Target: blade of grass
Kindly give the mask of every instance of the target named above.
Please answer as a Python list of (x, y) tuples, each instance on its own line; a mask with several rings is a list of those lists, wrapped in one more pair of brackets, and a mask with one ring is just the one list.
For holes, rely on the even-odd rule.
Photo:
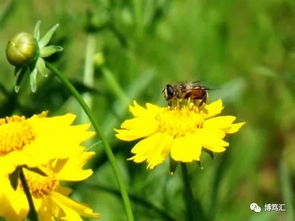
[(218, 205), (219, 191), (221, 182), (224, 175), (224, 171), (226, 170), (228, 156), (227, 152), (226, 152), (223, 157), (224, 158), (219, 159), (218, 165), (217, 165), (215, 170), (213, 179), (212, 188), (210, 195), (210, 201), (209, 208), (208, 212), (209, 220), (212, 221), (215, 219), (216, 212), (217, 207), (216, 206)]
[(0, 10), (0, 27), (2, 27), (3, 26), (5, 22), (8, 18), (11, 12), (13, 12), (15, 6), (17, 1), (15, 0), (9, 0), (11, 1), (6, 1), (2, 6)]
[(294, 207), (293, 203), (294, 198), (294, 194), (292, 191), (292, 187), (289, 170), (286, 164), (281, 159), (280, 166), (280, 173), (281, 189), (283, 197), (283, 200), (286, 206), (287, 221), (293, 221), (295, 217), (294, 216)]
[[(91, 87), (93, 87), (94, 77), (94, 71), (93, 58), (95, 51), (96, 45), (95, 36), (92, 34), (88, 34), (87, 36), (85, 58), (84, 68), (83, 77), (83, 83), (88, 86)], [(90, 108), (91, 110), (92, 104), (92, 98), (89, 94), (85, 94), (84, 93), (83, 98), (87, 104)], [(87, 118), (87, 117), (83, 110), (81, 110), (81, 121), (84, 123)]]
[(140, 35), (142, 30), (142, 0), (132, 0), (133, 8), (133, 15), (134, 23), (137, 36), (138, 35)]
[(123, 106), (127, 106), (129, 103), (129, 99), (128, 97), (123, 90), (116, 79), (111, 71), (105, 67), (102, 68), (102, 73), (104, 78), (109, 86), (109, 87), (114, 95), (118, 98)]
[(190, 182), (191, 180), (188, 173), (187, 167), (185, 163), (181, 163), (182, 172), (183, 188), (185, 201), (186, 205), (187, 213), (187, 220), (189, 221), (193, 221), (202, 220), (202, 221), (206, 220), (206, 219), (203, 213), (203, 210), (200, 203), (196, 200), (195, 199), (193, 194), (192, 187)]

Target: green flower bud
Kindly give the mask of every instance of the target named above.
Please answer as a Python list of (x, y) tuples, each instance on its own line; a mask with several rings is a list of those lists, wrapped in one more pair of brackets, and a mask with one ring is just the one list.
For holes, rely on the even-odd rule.
[(35, 60), (37, 57), (39, 53), (39, 48), (37, 40), (32, 35), (28, 33), (22, 32), (23, 33), (19, 33), (16, 35), (8, 42), (6, 50), (6, 55), (8, 60), (12, 65), (16, 66), (20, 66), (25, 65)]

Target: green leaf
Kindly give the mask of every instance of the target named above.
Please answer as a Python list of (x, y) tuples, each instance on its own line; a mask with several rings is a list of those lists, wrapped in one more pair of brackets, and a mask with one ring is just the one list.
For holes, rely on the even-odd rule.
[(40, 57), (37, 61), (36, 68), (37, 66), (37, 71), (43, 75), (45, 77), (49, 76), (48, 75), (48, 72), (46, 68), (45, 61), (41, 58)]
[(37, 68), (34, 68), (32, 72), (30, 74), (30, 82), (31, 90), (32, 92), (36, 92), (37, 88), (36, 84), (37, 84), (36, 80), (38, 71), (37, 72)]
[(175, 173), (178, 163), (171, 158), (170, 159), (170, 165), (169, 163), (170, 170), (170, 174), (173, 175)]
[(18, 75), (20, 72), (22, 68), (20, 66), (16, 66), (15, 68), (14, 75), (17, 76), (18, 76)]
[(212, 151), (205, 149), (203, 149), (203, 151), (209, 154), (211, 158), (214, 158), (214, 155)]
[(51, 45), (46, 47), (41, 48), (40, 55), (42, 57), (48, 57), (55, 53), (63, 51), (63, 48), (61, 46)]
[(202, 161), (198, 161), (196, 162), (200, 168), (201, 169), (203, 170), (204, 168), (201, 162)]
[(53, 35), (59, 26), (59, 24), (54, 25), (44, 36), (43, 36), (39, 42), (39, 47), (42, 49), (44, 46), (48, 44)]
[(40, 168), (36, 167), (31, 167), (23, 166), (23, 168), (25, 168), (30, 171), (37, 173), (42, 176), (47, 176), (47, 174), (43, 172)]
[(27, 68), (25, 67), (21, 68), (20, 71), (16, 70), (15, 69), (16, 76), (15, 91), (17, 93), (18, 93), (20, 89), (20, 85), (22, 81), (27, 70)]
[(39, 19), (36, 24), (34, 29), (34, 33), (33, 35), (38, 41), (40, 37), (40, 26), (41, 22)]
[(10, 174), (9, 175), (9, 180), (11, 185), (14, 190), (16, 190), (18, 185), (18, 180), (20, 172), (20, 168), (18, 167)]

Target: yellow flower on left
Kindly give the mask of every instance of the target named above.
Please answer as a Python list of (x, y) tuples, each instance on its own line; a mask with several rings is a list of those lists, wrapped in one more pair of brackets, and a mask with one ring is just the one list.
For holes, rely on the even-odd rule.
[(62, 116), (47, 117), (47, 112), (44, 112), (38, 115), (35, 115), (28, 119), (22, 116), (15, 116), (3, 118), (0, 118), (0, 174), (10, 174), (19, 166), (35, 167), (47, 162), (51, 159), (60, 158), (66, 158), (70, 157), (74, 150), (79, 147), (81, 143), (91, 137), (94, 133), (86, 130), (89, 128), (89, 124), (79, 125), (71, 125), (75, 118), (75, 115), (71, 114), (66, 114)]
[(92, 174), (92, 170), (84, 170), (83, 167), (94, 154), (93, 152), (86, 152), (81, 143), (95, 134), (87, 130), (90, 124), (76, 125), (72, 125), (76, 115), (70, 114), (66, 114), (62, 116), (51, 117), (47, 117), (47, 111), (29, 118), (21, 116), (16, 116), (0, 118), (0, 181), (1, 185), (0, 192), (0, 217), (2, 216), (9, 220), (24, 220), (28, 214), (29, 208), (23, 188), (19, 178), (15, 191), (12, 186), (10, 176), (17, 168), (22, 167), (40, 220), (51, 220), (55, 219), (64, 220), (82, 220), (79, 215), (96, 218), (100, 216), (86, 206), (74, 201), (67, 197), (70, 193), (70, 189), (60, 185), (60, 181), (80, 181), (85, 179)]

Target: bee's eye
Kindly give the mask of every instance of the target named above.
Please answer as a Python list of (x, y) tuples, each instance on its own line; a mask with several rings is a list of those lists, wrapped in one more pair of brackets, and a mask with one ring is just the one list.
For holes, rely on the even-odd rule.
[(173, 96), (174, 92), (174, 90), (172, 86), (171, 85), (167, 85), (167, 90), (168, 96)]
[(164, 90), (164, 95), (167, 100), (173, 97), (174, 93), (174, 90), (172, 86), (168, 84), (168, 86), (167, 84)]

